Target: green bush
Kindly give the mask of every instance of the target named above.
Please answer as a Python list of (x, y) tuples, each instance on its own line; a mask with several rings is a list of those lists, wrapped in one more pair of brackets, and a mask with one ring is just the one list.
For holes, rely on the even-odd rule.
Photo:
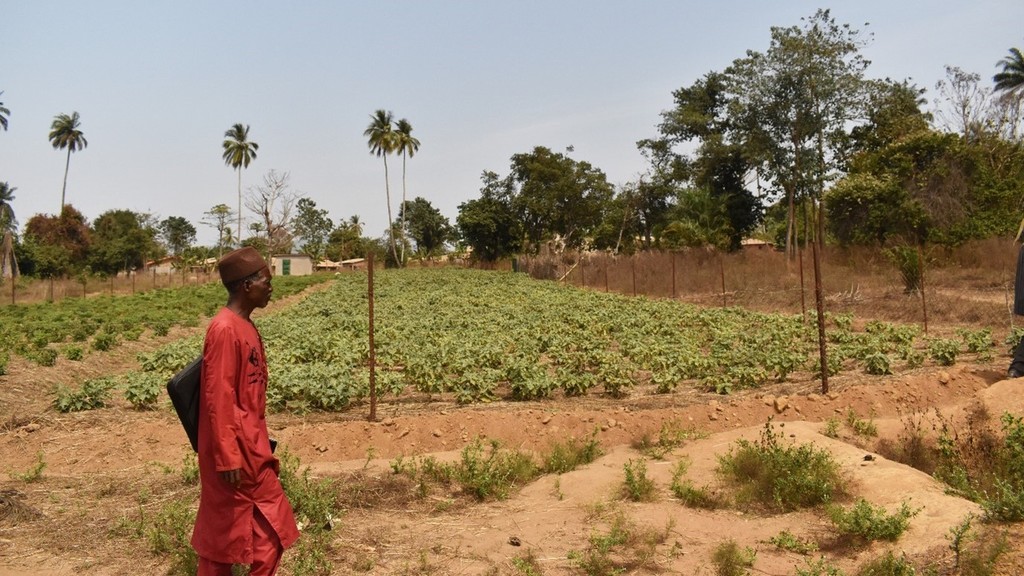
[(717, 576), (744, 576), (750, 573), (748, 569), (752, 567), (756, 555), (755, 551), (749, 548), (741, 548), (735, 541), (731, 539), (718, 545), (715, 549), (712, 555), (712, 561), (716, 569)]
[(879, 540), (896, 541), (909, 526), (909, 520), (919, 512), (910, 508), (909, 503), (903, 502), (898, 511), (889, 515), (883, 507), (874, 507), (864, 499), (859, 499), (854, 506), (848, 510), (838, 506), (830, 506), (827, 510), (828, 516), (840, 534), (854, 537), (867, 542)]
[(776, 433), (770, 420), (765, 426), (758, 441), (752, 442), (741, 439), (726, 455), (719, 457), (719, 472), (733, 480), (739, 487), (739, 501), (752, 500), (780, 511), (787, 511), (827, 503), (844, 491), (844, 483), (838, 465), (827, 450), (817, 450), (813, 444), (795, 445), (784, 445), (781, 431)]
[(856, 573), (856, 576), (915, 576), (916, 571), (913, 565), (903, 557), (898, 557), (890, 550), (880, 557), (870, 561), (861, 566)]
[(65, 348), (64, 352), (67, 359), (74, 361), (81, 361), (84, 356), (84, 352), (82, 347), (77, 345), (72, 345)]
[(696, 488), (691, 481), (683, 478), (688, 468), (688, 461), (680, 460), (674, 468), (670, 488), (673, 493), (686, 507), (706, 509), (716, 509), (722, 507), (724, 504), (719, 496), (711, 491), (709, 487)]
[(446, 467), (448, 476), (460, 484), (463, 490), (481, 500), (493, 497), (499, 499), (507, 498), (512, 488), (523, 484), (537, 477), (540, 471), (530, 455), (522, 452), (501, 450), (499, 441), (491, 440), (487, 453), (479, 437), (462, 450), (460, 462), (456, 465)]
[(48, 367), (54, 366), (59, 355), (58, 351), (49, 347), (44, 347), (30, 352), (27, 356), (32, 360), (41, 366)]
[(116, 334), (104, 331), (95, 335), (91, 344), (92, 348), (98, 351), (107, 351), (113, 348), (116, 344), (118, 339)]
[(876, 352), (869, 355), (864, 359), (865, 368), (865, 372), (872, 375), (887, 375), (892, 373), (888, 355), (882, 352)]
[(818, 550), (818, 546), (815, 542), (803, 539), (796, 536), (784, 529), (777, 535), (770, 538), (768, 542), (779, 549), (804, 555), (807, 555)]

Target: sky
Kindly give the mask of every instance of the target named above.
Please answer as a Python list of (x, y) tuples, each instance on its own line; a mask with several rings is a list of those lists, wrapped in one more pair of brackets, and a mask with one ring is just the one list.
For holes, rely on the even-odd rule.
[[(249, 139), (260, 144), (256, 159), (242, 173), (242, 193), (261, 183), (268, 170), (290, 174), (290, 191), (313, 200), (336, 222), (358, 214), (368, 236), (382, 236), (388, 226), (383, 161), (370, 152), (363, 134), (375, 110), (384, 109), (410, 122), (422, 146), (406, 165), (407, 198), (425, 197), (454, 223), (461, 203), (480, 197), (480, 175), (487, 170), (507, 175), (511, 156), (544, 146), (601, 169), (615, 186), (636, 180), (647, 168), (635, 142), (656, 136), (661, 113), (672, 106), (672, 92), (752, 51), (767, 50), (772, 26), (796, 26), (823, 7), (838, 21), (874, 34), (862, 53), (872, 62), (867, 77), (913, 80), (931, 100), (948, 64), (981, 75), (986, 85), (1011, 46), (1024, 47), (1024, 3), (1019, 0), (864, 0), (827, 3), (798, 0), (452, 0), (302, 1), (227, 0), (125, 1), (0, 0), (4, 23), (0, 39), (0, 100), (10, 111), (8, 131), (0, 131), (0, 180), (16, 188), (13, 208), (22, 227), (34, 213), (58, 214), (67, 151), (54, 149), (47, 138), (54, 116), (78, 111), (88, 147), (71, 155), (66, 200), (91, 220), (112, 208), (186, 218), (197, 228), (199, 244), (213, 244), (217, 233), (199, 221), (217, 203), (237, 208), (238, 174), (222, 160), (223, 133), (236, 123), (250, 125)], [(396, 216), (402, 188), (401, 157), (389, 159), (392, 210)]]

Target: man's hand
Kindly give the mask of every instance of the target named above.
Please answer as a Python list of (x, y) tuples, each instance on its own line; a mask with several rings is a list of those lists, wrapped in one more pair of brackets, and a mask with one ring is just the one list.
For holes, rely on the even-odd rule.
[(235, 469), (219, 472), (221, 479), (233, 486), (237, 488), (241, 481), (241, 469)]

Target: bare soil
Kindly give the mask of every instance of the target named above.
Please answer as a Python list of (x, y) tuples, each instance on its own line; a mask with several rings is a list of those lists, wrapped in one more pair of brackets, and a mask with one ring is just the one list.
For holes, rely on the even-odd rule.
[[(831, 391), (822, 395), (819, 382), (806, 374), (764, 390), (721, 397), (685, 389), (663, 396), (641, 386), (623, 400), (599, 396), (460, 406), (441, 396), (385, 397), (377, 407), (377, 421), (368, 421), (369, 405), (359, 404), (344, 413), (267, 416), (273, 435), (316, 476), (339, 478), (342, 486), (371, 485), (385, 491), (393, 459), (426, 454), (452, 460), (475, 437), (499, 440), (504, 447), (543, 452), (553, 443), (597, 434), (604, 454), (598, 461), (561, 476), (544, 476), (504, 500), (479, 503), (472, 499), (349, 491), (345, 510), (332, 533), (335, 574), (526, 574), (513, 564), (531, 558), (542, 574), (579, 574), (569, 555), (586, 549), (591, 535), (606, 533), (615, 514), (621, 514), (638, 530), (661, 535), (655, 553), (630, 574), (714, 574), (713, 549), (729, 540), (756, 551), (754, 574), (791, 575), (808, 557), (778, 549), (767, 540), (783, 531), (821, 543), (823, 553), (848, 573), (887, 550), (919, 560), (951, 560), (948, 532), (970, 514), (981, 514), (978, 505), (948, 494), (931, 476), (878, 455), (878, 441), (899, 442), (912, 419), (930, 430), (942, 421), (961, 426), (966, 413), (1024, 414), (1024, 380), (1004, 381), (1006, 357), (985, 363), (969, 361), (947, 368), (928, 367), (893, 376), (873, 377), (851, 372), (830, 379)], [(127, 344), (109, 353), (92, 353), (79, 363), (61, 358), (55, 367), (43, 368), (12, 358), (9, 375), (0, 377), (0, 576), (166, 573), (169, 561), (151, 553), (145, 540), (124, 534), (125, 519), (156, 512), (162, 503), (196, 490), (183, 485), (178, 474), (188, 447), (184, 435), (171, 409), (137, 412), (121, 398), (105, 409), (62, 415), (50, 409), (53, 385), (75, 385), (90, 377), (135, 369), (137, 353), (187, 333), (183, 331)], [(835, 543), (830, 521), (819, 510), (780, 514), (686, 508), (669, 490), (674, 464), (686, 457), (693, 484), (719, 489), (718, 458), (743, 438), (755, 441), (770, 418), (793, 441), (829, 449), (850, 481), (852, 495), (894, 511), (904, 502), (920, 510), (898, 542), (849, 547)], [(665, 424), (704, 432), (658, 460), (647, 460), (647, 475), (656, 483), (656, 500), (637, 504), (621, 497), (625, 464), (643, 457), (634, 446), (643, 438), (655, 440)], [(1024, 574), (1024, 526), (1000, 525), (988, 529), (1007, 535), (1012, 548), (1000, 561), (997, 574)], [(845, 420), (850, 411), (878, 427), (879, 437), (861, 437), (841, 425), (839, 439), (822, 434), (829, 419)], [(42, 456), (46, 466), (37, 482), (23, 479)], [(391, 490), (412, 492), (413, 486), (392, 485)]]

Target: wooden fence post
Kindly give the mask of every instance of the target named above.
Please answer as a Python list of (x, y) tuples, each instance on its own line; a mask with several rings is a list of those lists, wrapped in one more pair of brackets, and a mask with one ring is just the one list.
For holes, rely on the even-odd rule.
[(368, 335), (369, 349), (369, 357), (368, 361), (369, 365), (370, 406), (369, 421), (376, 421), (376, 407), (377, 399), (375, 369), (374, 319), (374, 283), (373, 279), (374, 265), (373, 252), (369, 252), (367, 260), (368, 302), (368, 321), (369, 331)]

